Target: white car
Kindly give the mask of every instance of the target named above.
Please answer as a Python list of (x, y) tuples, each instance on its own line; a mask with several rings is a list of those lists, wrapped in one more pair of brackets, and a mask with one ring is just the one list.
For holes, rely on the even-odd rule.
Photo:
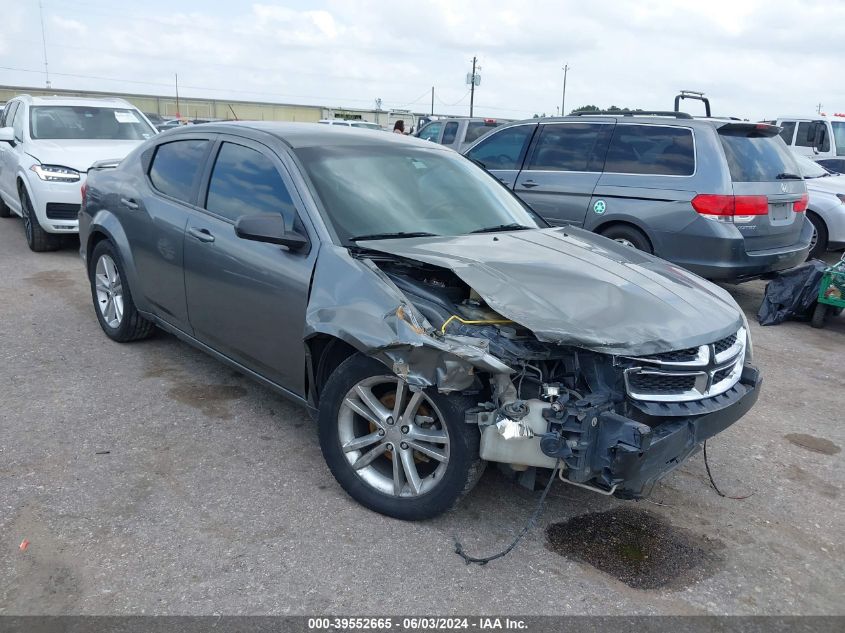
[(26, 237), (30, 249), (37, 252), (53, 250), (59, 247), (61, 235), (78, 233), (78, 214), (81, 202), (81, 187), (92, 164), (102, 160), (120, 160), (145, 140), (156, 134), (156, 130), (139, 110), (122, 99), (93, 99), (54, 97), (36, 97), (21, 95), (8, 102), (0, 119), (0, 217), (10, 217), (13, 213), (23, 217)]
[(814, 233), (809, 257), (814, 258), (819, 257), (827, 250), (845, 250), (845, 176), (832, 173), (806, 156), (794, 154), (801, 175), (805, 180), (809, 195), (809, 201), (806, 213), (814, 229)]

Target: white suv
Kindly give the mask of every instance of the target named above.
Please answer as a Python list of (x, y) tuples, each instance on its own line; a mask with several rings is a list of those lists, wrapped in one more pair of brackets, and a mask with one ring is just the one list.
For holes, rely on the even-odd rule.
[(60, 247), (60, 235), (78, 233), (78, 213), (81, 201), (81, 187), (92, 164), (101, 160), (120, 160), (142, 142), (156, 134), (156, 130), (139, 110), (122, 99), (91, 99), (56, 97), (36, 97), (21, 95), (9, 101), (0, 119), (0, 217), (10, 217), (13, 212), (23, 218), (27, 242), (33, 251), (49, 251)]

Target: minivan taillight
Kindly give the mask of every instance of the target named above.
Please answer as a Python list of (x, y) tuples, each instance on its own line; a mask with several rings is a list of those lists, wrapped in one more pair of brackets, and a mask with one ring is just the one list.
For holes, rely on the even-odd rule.
[(809, 199), (808, 193), (804, 193), (801, 198), (793, 203), (793, 211), (798, 213), (805, 212), (807, 208)]
[(84, 207), (86, 202), (87, 195), (87, 191), (88, 187), (86, 182), (81, 185), (81, 206)]
[(698, 194), (690, 202), (697, 213), (707, 216), (716, 216), (716, 218), (725, 218), (739, 216), (768, 215), (768, 198), (764, 195), (740, 195)]

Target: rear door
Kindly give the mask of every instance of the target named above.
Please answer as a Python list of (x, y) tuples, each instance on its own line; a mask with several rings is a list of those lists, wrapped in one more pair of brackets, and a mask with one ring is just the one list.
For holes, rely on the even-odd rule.
[(262, 144), (238, 137), (221, 136), (222, 141), (213, 151), (216, 155), (201, 201), (202, 210), (192, 212), (185, 235), (185, 286), (190, 323), (198, 340), (298, 395), (304, 394), (304, 352), (303, 337), (308, 290), (318, 248), (307, 248), (294, 252), (278, 245), (245, 240), (235, 235), (234, 224), (241, 216), (258, 213), (278, 213), (283, 216), (286, 230), (308, 236), (300, 212), (302, 206), (283, 163), (274, 152)]
[[(12, 143), (0, 142), (0, 190), (7, 201), (11, 201), (14, 208), (19, 208), (19, 204), (14, 186), (18, 155), (15, 149), (16, 141)], [(2, 123), (2, 127), (12, 127), (14, 119), (17, 111), (22, 109), (21, 101), (12, 101), (6, 105)]]
[(613, 121), (591, 122), (570, 122), (541, 124), (537, 135), (529, 151), (525, 166), (515, 181), (514, 192), (535, 211), (552, 224), (556, 225), (573, 224), (582, 227), (591, 197), (601, 174), (610, 138), (615, 125)]
[(456, 121), (447, 121), (444, 126), (440, 142), (443, 145), (457, 150), (459, 145), (457, 141), (459, 137), (460, 126), (460, 122)]
[(504, 128), (495, 131), (486, 136), (474, 146), (465, 153), (467, 157), (478, 162), (499, 180), (509, 188), (513, 188), (522, 165), (530, 142), (538, 127), (538, 123), (529, 123)]
[(183, 265), (184, 234), (189, 215), (194, 207), (200, 179), (214, 136), (208, 133), (174, 136), (172, 141), (162, 143), (147, 150), (142, 158), (146, 180), (124, 179), (113, 212), (118, 216), (125, 231), (131, 237), (129, 241), (144, 296), (154, 307), (158, 317), (183, 331), (190, 333), (185, 296)]
[(729, 123), (719, 128), (718, 133), (727, 161), (732, 181), (734, 195), (766, 197), (767, 213), (734, 216), (734, 221), (745, 240), (746, 251), (757, 251), (791, 246), (798, 241), (804, 220), (804, 213), (796, 212), (793, 205), (806, 193), (806, 187), (796, 163), (775, 127), (761, 124), (739, 123)]

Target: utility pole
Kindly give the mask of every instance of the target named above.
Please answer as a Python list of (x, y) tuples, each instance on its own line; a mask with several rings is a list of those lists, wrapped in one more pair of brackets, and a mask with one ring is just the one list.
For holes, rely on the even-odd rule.
[(817, 106), (817, 111), (819, 114), (821, 113), (822, 105), (820, 102)]
[(39, 7), (42, 37), (42, 43), (44, 62), (46, 86), (47, 90), (51, 88), (51, 84), (49, 76), (48, 63), (46, 44), (46, 34), (44, 22), (43, 9), (42, 0), (39, 0)]
[(434, 93), (435, 89), (432, 85), (431, 92), (431, 114), (433, 117), (434, 113)]
[(178, 88), (178, 73), (175, 73), (175, 83), (176, 105), (176, 114), (177, 118), (181, 119), (180, 108)]
[(562, 101), (560, 111), (561, 116), (565, 116), (565, 101), (566, 89), (567, 75), (569, 67), (565, 64), (562, 68), (564, 72), (563, 86), (562, 97)]
[(476, 80), (476, 66), (477, 58), (475, 55), (472, 60), (471, 90), (470, 112), (468, 116), (473, 117), (474, 99), (474, 91)]

